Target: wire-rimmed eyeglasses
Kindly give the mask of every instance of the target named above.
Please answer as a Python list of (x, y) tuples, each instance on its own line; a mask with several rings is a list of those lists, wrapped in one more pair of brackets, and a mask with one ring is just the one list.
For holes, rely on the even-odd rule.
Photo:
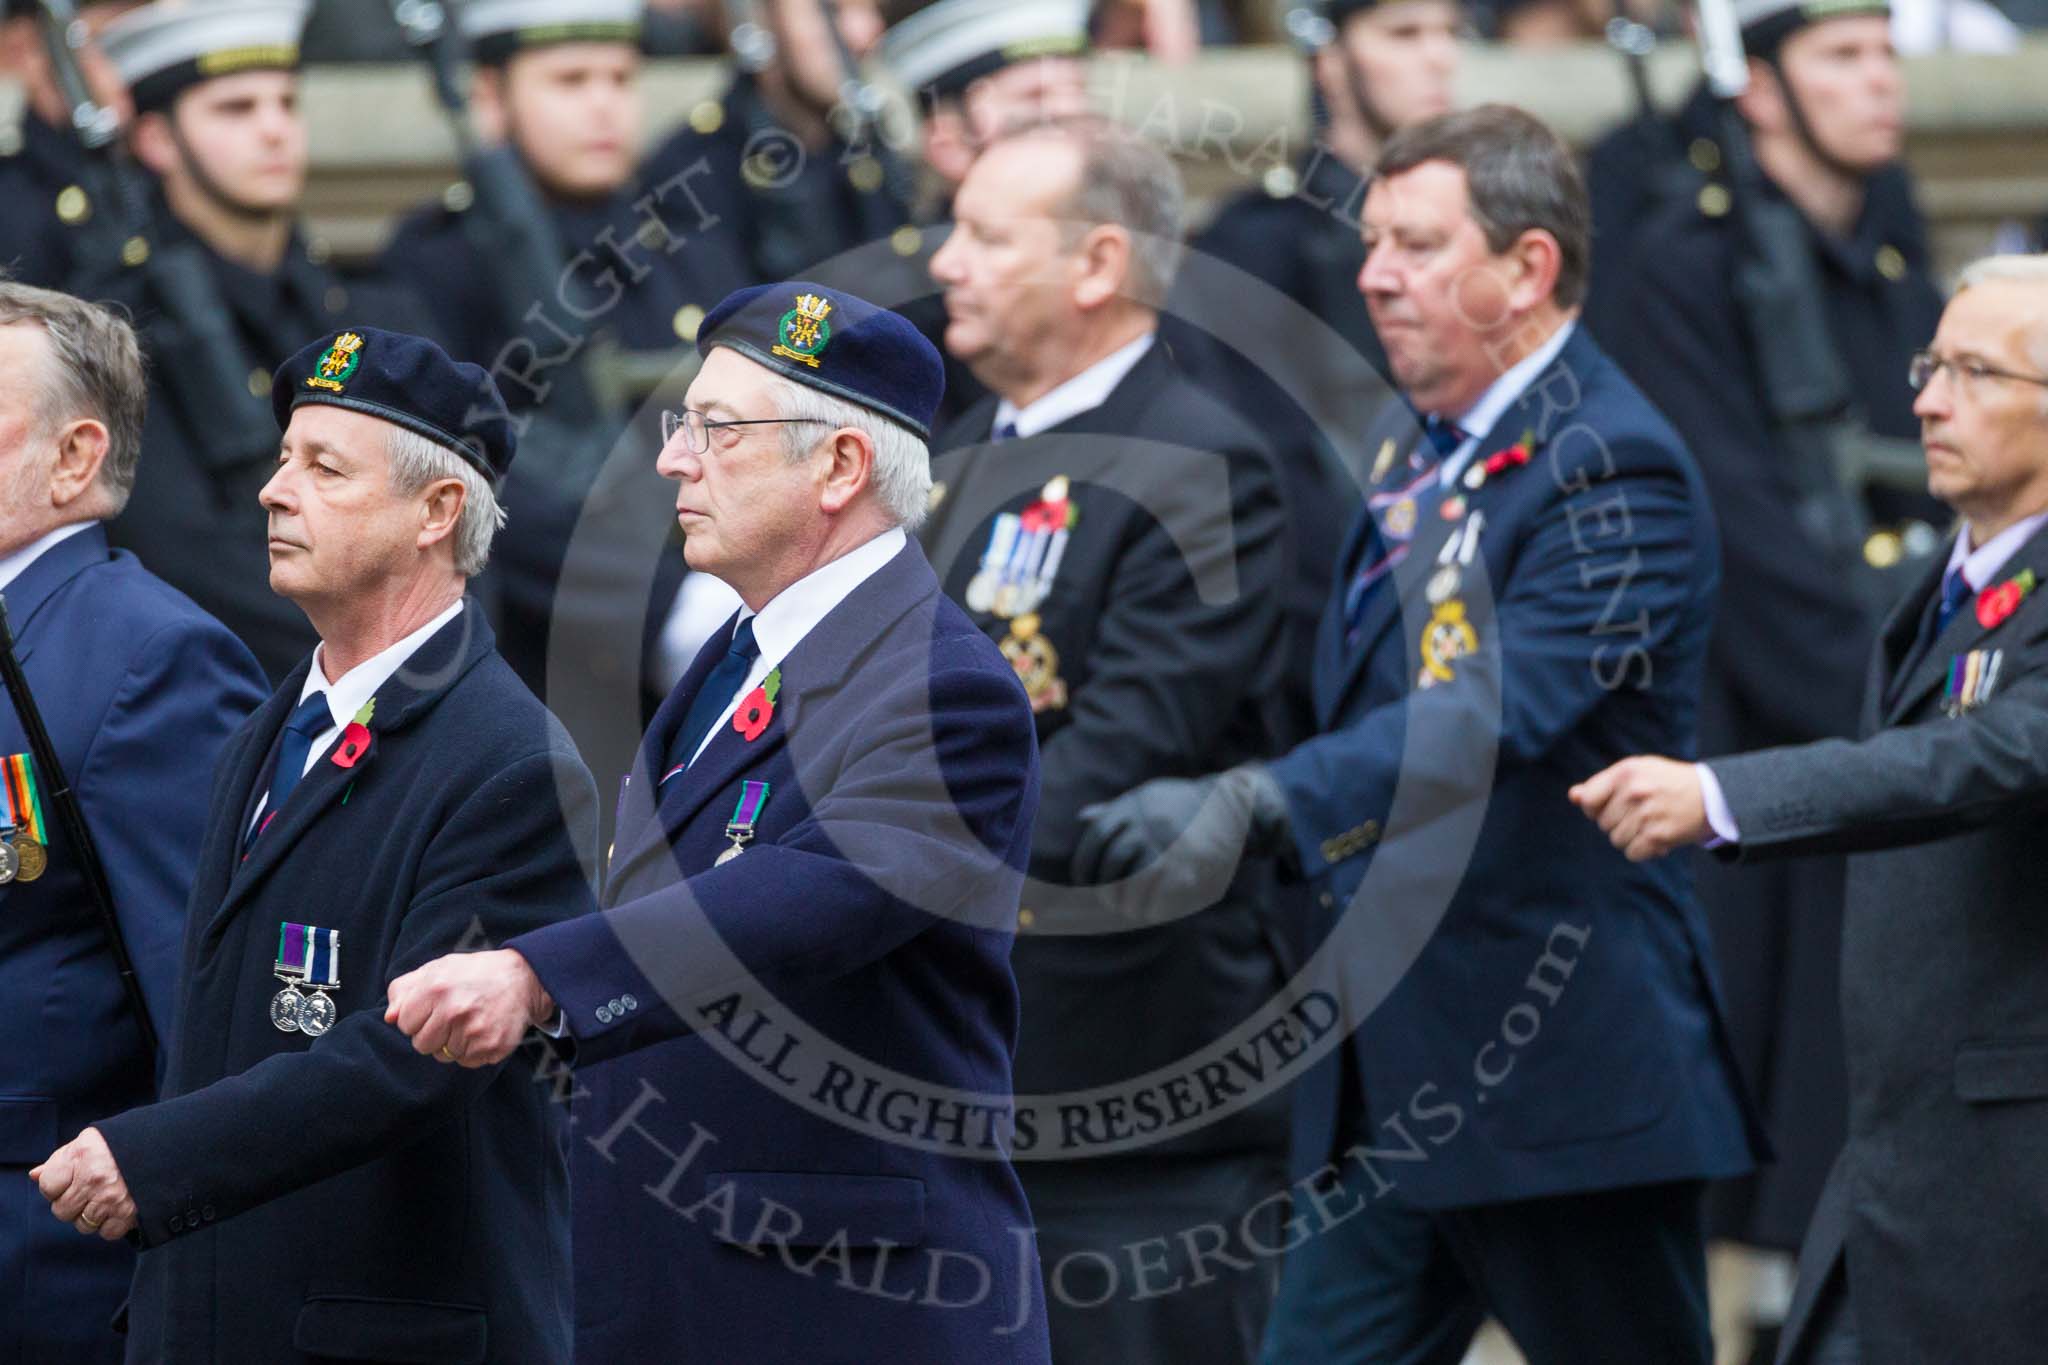
[(700, 410), (663, 410), (661, 417), (662, 442), (665, 446), (674, 440), (678, 432), (683, 434), (685, 448), (694, 453), (704, 453), (708, 448), (710, 430), (755, 425), (802, 423), (828, 424), (821, 419), (797, 418), (711, 420)]
[(1907, 375), (1909, 386), (1916, 392), (1922, 390), (1941, 369), (1949, 370), (1952, 380), (1973, 390), (1985, 380), (1999, 379), (2048, 387), (2048, 377), (2029, 375), (2003, 370), (1972, 358), (1949, 358), (1930, 350), (1921, 350), (1912, 357)]

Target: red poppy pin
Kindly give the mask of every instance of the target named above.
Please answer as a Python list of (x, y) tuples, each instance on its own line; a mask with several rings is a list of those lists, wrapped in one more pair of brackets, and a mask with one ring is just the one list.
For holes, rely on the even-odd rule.
[(1976, 602), (1976, 616), (1980, 626), (1986, 630), (1995, 628), (2009, 618), (2036, 585), (2036, 576), (2030, 568), (1980, 594)]
[(741, 701), (733, 716), (733, 727), (750, 744), (763, 733), (773, 718), (776, 700), (780, 687), (780, 670), (778, 666), (768, 674), (764, 681)]
[(345, 769), (353, 768), (357, 762), (366, 752), (371, 740), (371, 734), (367, 726), (374, 713), (375, 699), (371, 698), (358, 712), (344, 730), (330, 760), (337, 766)]
[(1511, 446), (1486, 457), (1484, 464), (1488, 476), (1495, 476), (1510, 468), (1526, 465), (1531, 460), (1531, 445), (1532, 433), (1525, 432), (1522, 440)]

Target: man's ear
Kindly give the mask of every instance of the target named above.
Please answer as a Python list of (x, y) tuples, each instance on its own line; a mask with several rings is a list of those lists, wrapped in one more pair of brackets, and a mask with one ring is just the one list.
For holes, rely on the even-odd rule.
[(52, 506), (61, 508), (69, 506), (93, 489), (110, 448), (110, 437), (107, 427), (96, 419), (78, 419), (66, 424), (58, 433), (54, 461), (50, 472), (49, 495)]
[(1535, 308), (1554, 294), (1562, 263), (1561, 247), (1554, 235), (1545, 229), (1533, 228), (1523, 232), (1504, 254), (1510, 267), (1510, 272), (1505, 282), (1506, 301), (1511, 312), (1518, 316)]
[(1747, 62), (1749, 79), (1745, 88), (1735, 101), (1736, 109), (1745, 122), (1760, 132), (1779, 133), (1787, 130), (1790, 124), (1785, 88), (1775, 65), (1752, 56)]
[(138, 162), (160, 179), (170, 174), (180, 166), (182, 159), (170, 122), (171, 115), (159, 110), (136, 116), (130, 135), (130, 145)]
[(1084, 311), (1100, 308), (1130, 293), (1134, 246), (1129, 230), (1120, 226), (1105, 224), (1088, 229), (1074, 255), (1081, 269), (1073, 288), (1074, 303)]
[(490, 146), (502, 145), (509, 137), (509, 115), (507, 107), (506, 72), (501, 68), (481, 66), (474, 68), (470, 93), (470, 107), (473, 127), (479, 140)]
[(426, 549), (441, 541), (452, 538), (458, 525), (466, 499), (466, 488), (459, 478), (446, 478), (434, 482), (424, 490), (421, 500), (421, 525), (416, 541), (417, 548)]
[(828, 463), (823, 473), (819, 494), (819, 504), (822, 511), (831, 514), (841, 512), (872, 485), (875, 453), (872, 438), (866, 433), (853, 428), (841, 428), (828, 438), (825, 454)]

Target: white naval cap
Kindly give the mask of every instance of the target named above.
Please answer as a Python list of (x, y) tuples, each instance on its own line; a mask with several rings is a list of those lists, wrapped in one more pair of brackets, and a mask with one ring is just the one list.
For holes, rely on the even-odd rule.
[(643, 0), (471, 0), (460, 9), (460, 26), (478, 62), (499, 66), (520, 50), (572, 42), (613, 42), (639, 46), (645, 5)]
[(1768, 56), (1791, 32), (1831, 18), (1890, 14), (1889, 0), (1734, 0), (1735, 16), (1751, 55)]
[(937, 0), (889, 28), (881, 38), (880, 59), (906, 88), (940, 96), (960, 93), (973, 81), (1007, 65), (1041, 56), (1078, 56), (1088, 49), (1089, 0)]
[(181, 91), (203, 81), (250, 70), (298, 68), (301, 36), (312, 0), (157, 0), (113, 20), (100, 36), (99, 45), (126, 86), (139, 112), (165, 108)]

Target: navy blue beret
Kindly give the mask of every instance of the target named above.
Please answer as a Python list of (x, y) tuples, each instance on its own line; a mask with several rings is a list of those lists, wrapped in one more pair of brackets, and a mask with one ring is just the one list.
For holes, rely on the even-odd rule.
[(488, 373), (477, 365), (455, 361), (431, 339), (368, 327), (353, 327), (322, 337), (297, 352), (274, 373), (271, 391), (272, 412), (281, 431), (288, 426), (294, 409), (309, 402), (334, 405), (381, 418), (451, 448), (466, 458), (496, 487), (515, 456), (517, 438), (501, 396)]
[(844, 291), (802, 280), (744, 288), (725, 297), (702, 321), (696, 339), (700, 354), (707, 357), (715, 347), (727, 346), (790, 379), (876, 411), (927, 438), (944, 389), (944, 365), (936, 348), (904, 317)]

